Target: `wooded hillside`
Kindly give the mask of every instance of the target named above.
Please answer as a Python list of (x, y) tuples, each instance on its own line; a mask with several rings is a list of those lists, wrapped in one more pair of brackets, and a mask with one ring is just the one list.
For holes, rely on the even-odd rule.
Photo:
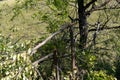
[(0, 79), (3, 80), (119, 80), (120, 78), (120, 38), (120, 1), (118, 0), (11, 0), (5, 0), (0, 2), (0, 42)]

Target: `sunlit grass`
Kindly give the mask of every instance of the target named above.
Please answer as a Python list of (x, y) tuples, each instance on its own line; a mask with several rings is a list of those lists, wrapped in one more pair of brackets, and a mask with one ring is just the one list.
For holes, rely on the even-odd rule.
[(0, 16), (1, 14), (0, 19), (0, 32), (4, 35), (6, 36), (11, 35), (11, 37), (14, 41), (15, 40), (22, 37), (22, 35), (23, 37), (24, 35), (23, 40), (28, 39), (28, 40), (31, 39), (38, 38), (45, 35), (46, 31), (46, 24), (42, 23), (38, 19), (34, 19), (33, 20), (32, 15), (37, 11), (35, 10), (30, 9), (26, 11), (27, 10), (21, 10), (21, 13), (16, 17), (12, 20), (11, 19), (13, 16), (14, 15), (13, 12), (12, 8), (14, 5), (15, 0), (6, 0), (8, 1), (4, 1), (0, 3), (1, 4), (5, 6), (1, 6), (1, 10), (0, 14), (1, 12)]

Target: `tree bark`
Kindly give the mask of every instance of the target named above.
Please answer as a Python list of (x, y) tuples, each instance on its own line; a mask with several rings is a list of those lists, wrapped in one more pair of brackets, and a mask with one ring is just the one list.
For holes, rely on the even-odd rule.
[(72, 62), (72, 76), (73, 80), (75, 80), (76, 76), (75, 77), (76, 72), (75, 71), (77, 67), (76, 66), (76, 59), (75, 48), (75, 44), (74, 35), (73, 26), (70, 26), (69, 32), (70, 30), (70, 36), (71, 46), (71, 50), (72, 58), (71, 56)]
[(58, 67), (59, 69), (59, 65), (58, 62), (59, 64), (58, 59), (58, 53), (56, 49), (54, 50), (53, 59), (53, 70), (55, 70), (55, 80), (60, 80), (60, 73)]
[(86, 45), (88, 33), (87, 21), (86, 16), (84, 5), (84, 0), (78, 0), (78, 12), (79, 20), (79, 24), (80, 38), (80, 49), (83, 50), (86, 48)]

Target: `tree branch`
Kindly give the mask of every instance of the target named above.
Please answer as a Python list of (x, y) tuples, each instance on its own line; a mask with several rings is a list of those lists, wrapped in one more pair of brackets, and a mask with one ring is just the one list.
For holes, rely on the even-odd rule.
[(110, 0), (104, 0), (106, 1), (99, 6), (96, 7), (98, 8), (103, 7), (104, 6), (110, 2)]
[[(95, 5), (94, 7), (91, 8), (89, 11), (86, 11), (86, 14), (90, 15), (91, 12), (93, 12), (93, 11), (97, 11), (97, 10), (105, 10), (105, 9), (116, 9), (116, 7), (110, 7), (110, 8), (106, 8), (106, 7), (104, 7), (105, 5), (108, 4), (111, 0), (105, 0), (105, 2), (98, 6)], [(102, 8), (103, 7), (103, 8)]]
[(88, 11), (86, 11), (86, 14), (89, 15), (93, 12), (95, 11), (106, 10), (119, 10), (120, 8), (120, 7), (113, 7), (105, 8), (107, 7), (103, 8), (98, 8), (92, 9)]
[(90, 8), (88, 7), (97, 1), (98, 0), (93, 0), (87, 4), (86, 5), (84, 8), (85, 9)]
[(41, 47), (45, 44), (55, 36), (60, 33), (64, 31), (63, 30), (69, 27), (70, 26), (72, 26), (76, 23), (66, 23), (62, 25), (59, 30), (54, 33), (43, 41), (43, 42), (40, 43), (32, 49), (31, 54), (32, 56), (36, 51), (37, 49)]
[[(53, 54), (54, 53), (51, 53), (39, 59), (32, 63), (33, 66), (34, 64), (34, 66), (39, 63), (45, 61), (47, 61), (48, 58), (52, 59), (54, 58), (52, 58)], [(59, 57), (56, 58), (63, 58), (70, 57), (72, 55), (70, 54), (66, 54), (64, 55), (63, 55)]]
[(109, 10), (120, 9), (120, 7), (111, 7), (107, 8), (98, 8), (91, 10), (91, 12), (101, 10)]
[[(120, 27), (120, 26), (116, 26), (112, 27), (108, 27), (102, 28), (104, 27), (99, 28), (100, 32), (102, 30), (108, 30), (115, 29), (119, 29)], [(91, 29), (87, 32), (96, 31), (96, 28), (92, 29)]]
[(32, 65), (35, 65), (51, 57), (52, 55), (53, 57), (53, 53), (51, 53), (43, 57), (32, 63)]

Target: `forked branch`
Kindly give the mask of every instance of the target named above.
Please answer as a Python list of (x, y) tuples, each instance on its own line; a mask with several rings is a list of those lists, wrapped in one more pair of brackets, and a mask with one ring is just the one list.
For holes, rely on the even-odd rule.
[(93, 0), (87, 4), (86, 5), (84, 8), (86, 9), (90, 7), (91, 5), (97, 1), (98, 0)]

